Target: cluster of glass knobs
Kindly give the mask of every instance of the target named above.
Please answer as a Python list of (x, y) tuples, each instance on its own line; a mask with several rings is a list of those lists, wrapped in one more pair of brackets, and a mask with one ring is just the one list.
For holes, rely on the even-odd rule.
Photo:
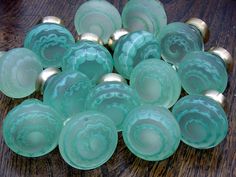
[[(0, 54), (0, 90), (10, 98), (23, 98), (38, 90), (43, 94), (43, 101), (36, 99), (29, 99), (12, 109), (7, 115), (3, 123), (3, 136), (8, 147), (17, 154), (27, 157), (37, 157), (45, 155), (58, 146), (63, 159), (74, 168), (86, 170), (97, 168), (109, 160), (116, 148), (118, 140), (118, 131), (122, 132), (123, 139), (129, 150), (139, 158), (150, 161), (159, 161), (170, 157), (178, 148), (180, 140), (191, 147), (199, 149), (206, 149), (214, 147), (223, 141), (227, 133), (228, 127), (227, 116), (222, 107), (225, 101), (223, 94), (227, 86), (228, 78), (227, 71), (232, 67), (232, 57), (227, 50), (221, 47), (214, 47), (204, 52), (204, 43), (209, 37), (209, 31), (205, 22), (197, 18), (192, 18), (184, 23), (178, 22), (167, 24), (167, 17), (163, 5), (158, 0), (130, 0), (125, 6), (121, 15), (113, 5), (104, 0), (91, 0), (83, 3), (78, 9), (74, 19), (74, 23), (79, 36), (76, 41), (71, 33), (63, 26), (63, 22), (59, 18), (52, 16), (45, 17), (40, 24), (33, 27), (26, 35), (24, 42), (24, 48), (16, 48)], [(181, 98), (180, 97), (182, 87), (187, 94)]]

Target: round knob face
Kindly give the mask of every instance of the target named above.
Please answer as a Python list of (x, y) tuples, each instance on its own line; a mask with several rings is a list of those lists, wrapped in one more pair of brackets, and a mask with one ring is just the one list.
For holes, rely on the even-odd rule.
[(195, 95), (190, 95), (184, 97), (177, 102), (173, 108), (172, 112), (179, 123), (181, 129), (182, 139), (183, 142), (192, 147), (200, 149), (206, 149), (214, 147), (220, 143), (225, 137), (227, 133), (228, 127), (227, 117), (222, 107), (216, 102), (212, 99), (205, 96)]
[(178, 65), (186, 54), (192, 51), (201, 51), (204, 49), (204, 45), (203, 40), (199, 31), (195, 28), (193, 26), (178, 22), (174, 22), (176, 23), (171, 23), (164, 27), (162, 29), (160, 33), (161, 48), (161, 52), (162, 58), (168, 62), (178, 66)]
[(128, 1), (124, 8), (122, 12), (122, 20), (124, 28), (125, 28), (131, 31), (135, 31), (142, 30), (150, 32), (157, 36), (160, 31), (161, 28), (167, 24), (167, 17), (163, 6), (161, 2), (160, 1), (152, 0), (146, 0), (148, 1), (140, 0), (131, 0), (129, 1)]
[(53, 150), (57, 146), (60, 132), (62, 127), (62, 118), (55, 110), (48, 106), (47, 106), (40, 101), (35, 99), (30, 99), (25, 101), (19, 105), (9, 112), (4, 120), (3, 125), (3, 136), (6, 143), (11, 150), (20, 155), (27, 157), (38, 157), (46, 154)]
[(43, 69), (41, 64), (39, 61), (38, 56), (28, 49), (24, 48), (17, 48), (11, 50), (7, 52), (1, 57), (0, 62), (0, 88), (3, 93), (8, 96), (14, 98), (22, 98), (28, 96), (34, 92), (35, 90), (35, 83), (37, 79), (38, 76)]
[(118, 139), (118, 135), (116, 131), (115, 125), (113, 123), (110, 118), (103, 114), (98, 112), (88, 111), (90, 112), (84, 112), (76, 115), (69, 120), (64, 127), (60, 136), (59, 145), (60, 152), (64, 160), (70, 165), (75, 168), (85, 170), (93, 169), (98, 167), (105, 163), (112, 155), (116, 148)]
[(181, 92), (181, 83), (176, 71), (172, 68), (172, 66), (165, 62), (161, 60), (153, 59), (149, 59), (142, 62), (135, 67), (131, 75), (130, 80), (130, 86), (135, 90), (136, 90), (141, 100), (144, 104), (150, 104), (162, 106), (169, 108), (175, 104), (179, 97)]
[(125, 119), (130, 110), (139, 105), (139, 101), (136, 92), (132, 89), (126, 84), (117, 82), (106, 82), (98, 85), (91, 91), (87, 98), (86, 103), (86, 109), (91, 110), (95, 110), (101, 112), (105, 114), (112, 119), (115, 124), (118, 131), (122, 131), (123, 122)]
[(81, 72), (88, 76), (92, 81), (92, 82), (96, 83), (104, 74), (112, 72), (113, 68), (113, 60), (111, 55), (108, 50), (104, 47), (94, 42), (84, 41), (79, 41), (78, 43), (72, 46), (71, 47), (68, 51), (67, 55), (64, 57), (63, 61), (63, 65), (62, 67), (63, 71), (68, 70), (73, 70)]
[(220, 58), (216, 56), (206, 52), (199, 51), (197, 52), (192, 52), (187, 54), (183, 59), (179, 66), (178, 71), (184, 90), (189, 94), (200, 94), (208, 90), (216, 90), (220, 92), (221, 93), (223, 93), (226, 88), (228, 80), (227, 70), (226, 69), (224, 65), (224, 64)]
[(116, 70), (124, 77), (128, 80), (132, 71), (135, 66), (142, 61), (146, 59), (153, 58), (161, 59), (160, 58), (160, 43), (158, 39), (155, 36), (148, 32), (143, 31), (139, 31), (137, 32), (129, 33), (129, 34), (121, 38), (120, 39), (117, 43), (114, 52), (114, 62)]
[(61, 67), (62, 63), (62, 59), (66, 53), (70, 45), (75, 43), (74, 37), (72, 35), (66, 28), (60, 25), (56, 24), (48, 23), (43, 23), (45, 24), (40, 24), (32, 28), (27, 34), (24, 43), (24, 47), (28, 48), (35, 52), (38, 55), (43, 67)]
[(107, 42), (109, 38), (116, 30), (120, 29), (122, 24), (121, 19), (121, 17), (118, 11), (113, 5), (108, 2), (104, 0), (90, 0), (92, 1), (87, 1), (80, 6), (76, 13), (74, 21), (76, 29), (79, 34), (87, 33), (89, 32), (97, 35), (102, 39), (104, 43), (108, 43)]
[(157, 161), (165, 159), (172, 155), (178, 147), (180, 142), (180, 130), (179, 126), (177, 122), (169, 110), (165, 108), (156, 106), (144, 105), (145, 106), (138, 107), (131, 111), (128, 115), (124, 123), (124, 129), (122, 133), (125, 143), (131, 152), (140, 158), (150, 161)]
[(47, 104), (51, 106), (56, 110), (62, 115), (63, 115), (65, 121), (68, 117), (69, 117), (85, 110), (84, 106), (86, 98), (92, 87), (92, 83), (91, 82), (86, 75), (83, 74), (79, 72), (73, 71), (69, 71), (67, 72), (62, 72), (56, 75), (51, 77), (46, 83), (46, 85), (44, 91), (43, 97), (45, 104)]

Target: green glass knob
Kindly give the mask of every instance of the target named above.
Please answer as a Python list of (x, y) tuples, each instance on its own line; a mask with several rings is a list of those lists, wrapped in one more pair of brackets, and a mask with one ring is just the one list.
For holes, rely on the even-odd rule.
[(44, 104), (40, 101), (35, 99), (30, 99), (23, 102), (17, 106), (9, 112), (4, 120), (3, 125), (3, 137), (6, 143), (11, 150), (20, 155), (27, 157), (37, 157), (42, 156), (52, 151), (58, 144), (59, 136), (62, 126), (62, 118), (55, 110), (48, 106)]
[(118, 137), (115, 126), (108, 116), (98, 112), (88, 111), (90, 112), (85, 112), (78, 114), (74, 116), (67, 122), (62, 131), (60, 136), (59, 145), (60, 152), (64, 160), (70, 165), (75, 168), (83, 170), (87, 170), (96, 168), (100, 166), (106, 162), (111, 157), (115, 150), (117, 145)]
[(43, 69), (41, 64), (39, 61), (38, 56), (31, 51), (31, 50), (24, 48), (15, 48), (5, 53), (0, 59), (0, 90), (6, 95), (13, 98), (22, 98), (28, 96), (34, 92), (36, 88), (35, 87), (35, 83), (39, 74)]
[(85, 75), (79, 72), (75, 71), (65, 71), (67, 72), (62, 72), (54, 75), (52, 76), (46, 81), (43, 93), (43, 97), (44, 103), (51, 106), (61, 114), (65, 120), (69, 117), (74, 115), (85, 110), (84, 106), (86, 98), (88, 94), (92, 88), (92, 84), (88, 77)]
[(189, 20), (188, 24), (184, 23), (178, 22), (171, 23), (164, 27), (162, 29), (160, 33), (161, 49), (162, 58), (168, 62), (178, 66), (181, 61), (186, 54), (193, 51), (202, 51), (204, 48), (203, 38), (206, 38), (208, 29), (206, 25), (202, 20), (198, 19), (197, 20), (199, 20), (199, 24), (197, 23), (190, 23), (196, 21), (196, 18), (192, 20)]
[(160, 43), (158, 39), (152, 34), (148, 32), (142, 31), (136, 31), (138, 32), (133, 32), (128, 34), (128, 35), (121, 37), (117, 42), (114, 52), (114, 62), (115, 68), (119, 73), (120, 74), (127, 79), (129, 79), (132, 71), (135, 66), (142, 61), (151, 58), (155, 58), (160, 59)]
[(153, 33), (156, 37), (159, 33), (161, 28), (167, 24), (167, 18), (166, 13), (163, 6), (161, 2), (157, 0), (131, 0), (129, 1), (128, 1), (124, 8), (122, 12), (122, 18), (123, 26), (129, 30), (132, 31), (144, 30)]
[(219, 57), (208, 52), (198, 51), (194, 51), (196, 52), (191, 52), (187, 54), (179, 64), (178, 73), (182, 83), (182, 85), (185, 91), (189, 94), (200, 94), (208, 90), (216, 90), (222, 93), (226, 88), (228, 80), (228, 77), (226, 68), (222, 59)]
[(68, 51), (67, 55), (64, 57), (63, 61), (62, 70), (64, 71), (73, 70), (81, 72), (88, 76), (92, 81), (92, 82), (96, 83), (104, 74), (112, 72), (113, 68), (113, 59), (111, 55), (107, 49), (101, 45), (97, 43), (89, 41), (78, 41), (78, 43), (72, 46), (71, 47)]
[(91, 1), (87, 1), (80, 6), (76, 13), (74, 21), (76, 29), (79, 34), (81, 34), (89, 32), (98, 35), (106, 44), (111, 34), (112, 34), (118, 29), (120, 29), (122, 24), (121, 19), (121, 17), (118, 11), (112, 4), (107, 1), (103, 0), (89, 0)]
[(139, 105), (139, 101), (138, 96), (135, 91), (127, 85), (124, 81), (121, 76), (113, 73), (105, 75), (102, 79), (102, 82), (93, 89), (92, 90), (89, 94), (86, 101), (86, 105), (85, 105), (87, 110), (93, 110), (101, 112), (105, 114), (112, 119), (115, 124), (118, 131), (122, 131), (123, 122), (125, 119), (130, 110)]
[[(24, 41), (24, 47), (28, 48), (35, 52), (38, 55), (43, 67), (61, 67), (62, 63), (62, 59), (66, 53), (69, 47), (69, 45), (76, 43), (75, 42), (73, 35), (63, 26), (62, 27), (60, 19), (59, 19), (55, 17), (45, 17), (43, 23), (40, 24), (33, 27), (26, 35), (26, 37)], [(52, 21), (54, 20), (59, 20), (57, 21)]]
[(181, 83), (177, 73), (172, 67), (172, 66), (165, 62), (161, 60), (153, 59), (149, 59), (142, 62), (135, 67), (131, 75), (130, 80), (130, 86), (135, 90), (136, 90), (139, 96), (142, 103), (147, 104), (151, 104), (161, 106), (165, 106), (163, 107), (169, 108), (175, 104), (179, 97), (181, 92)]
[(168, 109), (162, 107), (147, 105), (142, 106), (138, 107), (131, 111), (128, 115), (124, 123), (124, 128), (122, 133), (125, 143), (131, 152), (140, 158), (150, 161), (159, 161), (167, 158), (173, 154), (179, 146), (181, 135), (179, 126), (177, 122), (174, 117)]
[(220, 143), (225, 137), (227, 133), (228, 127), (227, 117), (222, 107), (217, 102), (212, 99), (205, 96), (199, 95), (189, 95), (180, 99), (174, 106), (172, 111), (175, 117), (179, 123), (181, 129), (182, 139), (183, 142), (192, 147), (200, 149), (206, 149), (214, 147)]

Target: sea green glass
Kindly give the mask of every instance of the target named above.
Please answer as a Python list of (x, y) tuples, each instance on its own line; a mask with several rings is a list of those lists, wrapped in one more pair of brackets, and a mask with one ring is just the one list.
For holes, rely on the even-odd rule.
[(163, 6), (161, 2), (157, 0), (131, 0), (126, 3), (126, 4), (122, 12), (122, 20), (124, 28), (125, 28), (131, 31), (137, 31), (142, 30), (147, 31), (153, 33), (156, 37), (159, 33), (161, 28), (167, 24), (167, 18), (166, 13)]
[(49, 78), (44, 89), (43, 96), (44, 103), (51, 106), (61, 114), (65, 120), (69, 117), (74, 115), (85, 110), (84, 106), (86, 98), (88, 94), (92, 88), (92, 84), (88, 77), (85, 75), (79, 72), (75, 71), (65, 71), (67, 72), (62, 72), (55, 75)]
[(38, 55), (43, 67), (61, 67), (62, 63), (62, 59), (66, 53), (69, 46), (75, 42), (73, 35), (63, 26), (58, 24), (50, 23), (43, 23), (33, 27), (26, 35), (24, 42), (24, 47), (27, 48), (31, 49), (33, 51)]
[(226, 68), (224, 63), (222, 59), (219, 57), (210, 53), (201, 51), (194, 51), (196, 52), (191, 52), (187, 54), (179, 64), (178, 73), (182, 82), (182, 85), (185, 91), (189, 94), (200, 94), (208, 90), (216, 90), (220, 92), (221, 93), (223, 93), (226, 88), (228, 80), (228, 77)]
[(89, 41), (78, 41), (76, 45), (71, 46), (63, 60), (62, 70), (64, 71), (73, 70), (81, 72), (88, 76), (92, 81), (92, 82), (96, 83), (104, 74), (112, 72), (113, 68), (113, 59), (111, 55), (107, 49), (101, 45), (97, 43)]
[(165, 159), (172, 155), (175, 152), (179, 145), (181, 136), (179, 126), (177, 122), (174, 117), (169, 110), (163, 107), (147, 105), (142, 106), (138, 107), (131, 111), (128, 115), (124, 123), (124, 128), (122, 133), (125, 143), (131, 152), (140, 158), (150, 161), (157, 161)]
[(196, 28), (194, 26), (179, 22), (175, 22), (167, 25), (168, 26), (163, 27), (160, 33), (161, 48), (161, 52), (162, 58), (168, 62), (178, 66), (181, 61), (186, 54), (193, 51), (201, 51), (205, 48), (204, 47), (203, 39), (199, 30)]
[(106, 44), (109, 38), (116, 30), (120, 29), (122, 24), (121, 19), (121, 17), (118, 11), (112, 4), (105, 0), (89, 0), (82, 4), (77, 11), (74, 19), (74, 23), (77, 31), (80, 34), (87, 33), (89, 32), (95, 34), (100, 37), (103, 41)]
[(7, 52), (4, 51), (0, 51), (0, 58)]
[(158, 39), (152, 34), (148, 32), (144, 31), (136, 31), (138, 32), (133, 32), (119, 39), (116, 45), (114, 52), (114, 62), (115, 68), (119, 73), (120, 74), (127, 79), (129, 79), (132, 71), (135, 66), (142, 61), (147, 59), (152, 58), (160, 59), (160, 43)]
[(30, 99), (23, 102), (17, 106), (9, 112), (4, 120), (3, 125), (3, 135), (5, 142), (10, 149), (16, 153), (23, 156), (28, 157), (37, 157), (45, 155), (51, 151), (57, 146), (61, 129), (63, 124), (62, 123), (62, 117), (52, 108), (44, 104), (40, 101), (35, 99)]
[(63, 129), (60, 136), (59, 145), (60, 152), (64, 160), (70, 165), (75, 168), (83, 170), (87, 170), (96, 168), (100, 166), (106, 162), (111, 157), (114, 152), (116, 148), (118, 139), (118, 135), (114, 124), (109, 117), (101, 113), (93, 111), (87, 111), (89, 112), (84, 112), (76, 115), (72, 117), (66, 124)]
[(10, 50), (3, 55), (0, 59), (0, 89), (3, 93), (9, 97), (16, 98), (22, 98), (28, 96), (34, 92), (36, 88), (35, 87), (35, 83), (39, 74), (43, 69), (37, 55), (30, 50), (25, 48), (16, 48), (11, 50)]
[(199, 149), (206, 149), (214, 147), (223, 141), (227, 133), (228, 127), (227, 117), (222, 107), (216, 102), (212, 99), (205, 96), (197, 95), (189, 95), (180, 99), (174, 106), (172, 111), (175, 117), (179, 123), (181, 129), (182, 139), (183, 142), (192, 147)]
[(131, 75), (130, 80), (130, 86), (135, 90), (136, 90), (139, 96), (142, 103), (147, 104), (151, 104), (161, 106), (165, 106), (163, 107), (169, 108), (175, 104), (179, 97), (181, 92), (181, 83), (177, 73), (172, 67), (172, 66), (162, 60), (153, 59), (149, 59), (144, 61), (143, 61), (135, 67)]
[(123, 122), (125, 119), (130, 110), (139, 105), (139, 101), (137, 93), (131, 88), (127, 85), (127, 84), (119, 82), (114, 81), (110, 82), (105, 82), (98, 85), (93, 89), (92, 90), (89, 94), (86, 101), (86, 105), (85, 105), (87, 110), (93, 110), (101, 112), (105, 114), (112, 119), (115, 124), (118, 131), (122, 131)]

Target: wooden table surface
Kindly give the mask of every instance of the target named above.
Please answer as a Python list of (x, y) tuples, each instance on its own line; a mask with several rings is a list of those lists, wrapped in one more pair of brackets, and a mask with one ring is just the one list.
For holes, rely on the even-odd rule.
[[(236, 83), (236, 71), (234, 66), (233, 72), (229, 76), (230, 80), (229, 85), (225, 93), (228, 103), (228, 108), (227, 112), (229, 123), (229, 129), (227, 137), (220, 145), (215, 148), (208, 150), (197, 150), (187, 146), (182, 143), (175, 154), (166, 160), (159, 162), (148, 162), (140, 159), (131, 154), (125, 146), (120, 134), (119, 141), (117, 149), (111, 159), (101, 167), (94, 170), (86, 171), (76, 170), (65, 163), (62, 159), (57, 148), (52, 152), (44, 157), (32, 159), (19, 156), (15, 154), (6, 146), (2, 137), (2, 121), (9, 110), (23, 100), (15, 100), (8, 98), (0, 93), (0, 177), (54, 177), (99, 176), (133, 176), (137, 177), (142, 176), (160, 176), (201, 177), (206, 176), (217, 177), (215, 176), (227, 177), (236, 176)], [(60, 17), (65, 20), (65, 25), (76, 36), (73, 19), (76, 10), (84, 0), (0, 0), (0, 50), (7, 50), (13, 48), (22, 46), (25, 34), (28, 30), (40, 20), (43, 16), (52, 15)], [(191, 17), (200, 17), (208, 23), (211, 31), (211, 36), (210, 40), (206, 46), (207, 49), (212, 46), (222, 46), (229, 50), (236, 57), (236, 0), (162, 0), (168, 15), (168, 22), (183, 21)], [(121, 11), (127, 0), (109, 0)], [(39, 97), (39, 95), (34, 95), (30, 97)]]

